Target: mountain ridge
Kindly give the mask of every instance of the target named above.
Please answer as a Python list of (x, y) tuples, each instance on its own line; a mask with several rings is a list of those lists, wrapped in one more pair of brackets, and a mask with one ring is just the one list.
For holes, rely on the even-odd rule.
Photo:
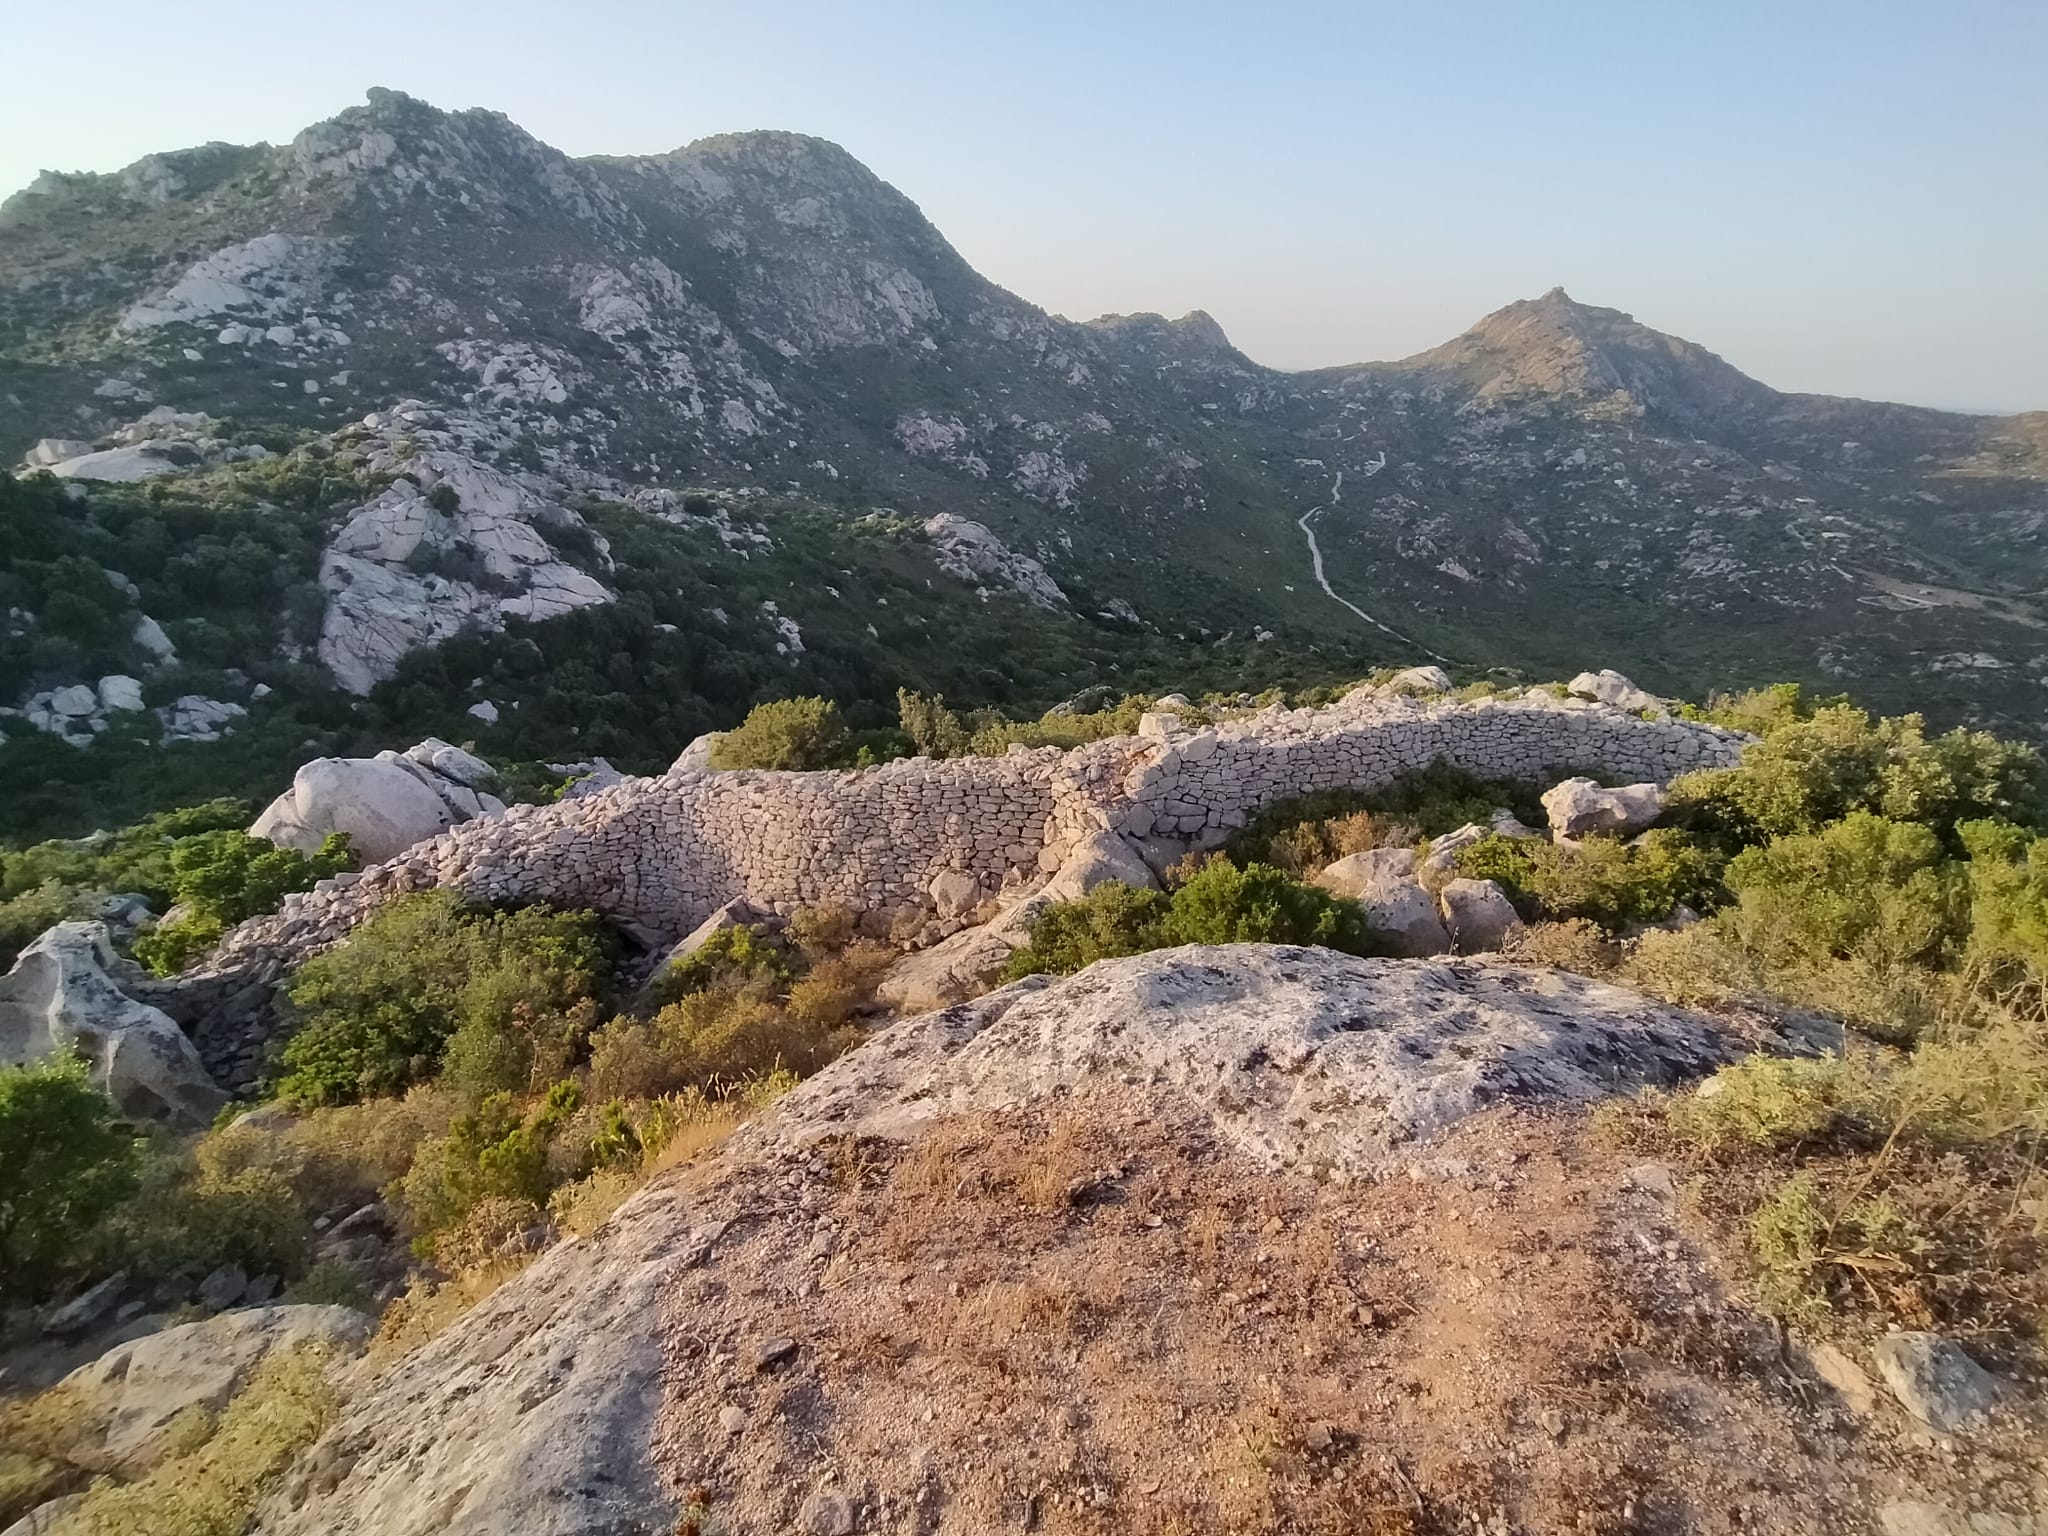
[[(484, 108), (450, 113), (397, 92), (379, 92), (281, 146), (201, 146), (94, 176), (41, 178), (0, 213), (0, 453), (181, 435), (211, 464), (228, 450), (327, 451), (400, 406), (455, 413), (467, 454), (549, 482), (541, 499), (674, 506), (684, 490), (789, 495), (839, 516), (964, 517), (1070, 597), (1075, 623), (1186, 647), (1272, 643), (1273, 653), (1563, 674), (1610, 662), (1670, 694), (1784, 677), (1898, 706), (1936, 689), (1950, 717), (2031, 728), (2048, 710), (2047, 416), (1993, 417), (1775, 391), (1706, 349), (1557, 290), (1502, 306), (1438, 347), (1395, 361), (1289, 373), (1256, 363), (1203, 311), (1065, 319), (981, 276), (907, 196), (831, 141), (779, 131), (715, 135), (654, 155), (568, 157)], [(776, 599), (800, 626), (809, 597)], [(153, 411), (212, 426), (152, 426)]]

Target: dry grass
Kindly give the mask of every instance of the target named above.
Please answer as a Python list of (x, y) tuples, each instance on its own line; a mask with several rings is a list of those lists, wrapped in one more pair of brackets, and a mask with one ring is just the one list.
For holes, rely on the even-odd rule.
[(96, 1483), (79, 1508), (57, 1518), (48, 1536), (239, 1536), (259, 1498), (279, 1481), (287, 1467), (332, 1419), (339, 1405), (324, 1375), (325, 1356), (313, 1348), (304, 1348), (272, 1355), (216, 1420), (203, 1413), (182, 1420), (174, 1434), (169, 1454), (133, 1483)]
[(30, 1397), (0, 1402), (0, 1530), (8, 1527), (40, 1503), (82, 1487), (88, 1473), (71, 1459), (96, 1433), (102, 1414), (76, 1390), (61, 1384)]
[[(881, 1518), (939, 1534), (1030, 1528), (1060, 1536), (1145, 1536), (1232, 1531), (1435, 1533), (1490, 1528), (1535, 1531), (1799, 1532), (1830, 1527), (1835, 1509), (1862, 1496), (1861, 1443), (1831, 1438), (1811, 1390), (1786, 1376), (1776, 1326), (1728, 1298), (1723, 1276), (1622, 1173), (1637, 1154), (1587, 1138), (1581, 1121), (1500, 1116), (1467, 1125), (1429, 1153), (1461, 1173), (1343, 1188), (1255, 1169), (1215, 1143), (1206, 1122), (1158, 1101), (1106, 1091), (1099, 1101), (945, 1121), (908, 1147), (851, 1138), (812, 1150), (823, 1168), (787, 1187), (784, 1172), (708, 1166), (695, 1198), (741, 1219), (712, 1263), (677, 1275), (658, 1458), (676, 1485), (706, 1489), (704, 1512), (734, 1530), (792, 1529), (804, 1489), (789, 1469), (826, 1463), (852, 1472)], [(795, 1364), (763, 1375), (746, 1364), (752, 1342), (785, 1331), (800, 1340)], [(1936, 1494), (1959, 1474), (1936, 1461), (1914, 1471)], [(747, 1413), (747, 1431), (730, 1437), (717, 1418), (731, 1404)]]
[(365, 1356), (377, 1370), (395, 1363), (436, 1337), (532, 1264), (537, 1254), (510, 1254), (440, 1282), (417, 1278), (387, 1308)]

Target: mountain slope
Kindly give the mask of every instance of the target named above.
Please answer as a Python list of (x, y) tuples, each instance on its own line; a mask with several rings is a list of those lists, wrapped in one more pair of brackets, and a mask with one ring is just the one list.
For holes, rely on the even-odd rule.
[[(1610, 663), (1667, 692), (1782, 677), (2030, 731), (2048, 706), (2041, 530), (2048, 525), (2048, 430), (2039, 418), (1991, 419), (1776, 392), (1694, 345), (1557, 292), (1502, 308), (1444, 346), (1399, 362), (1287, 375), (1248, 360), (1207, 314), (1063, 320), (981, 278), (906, 197), (829, 142), (786, 133), (727, 134), (657, 156), (569, 159), (490, 111), (448, 112), (384, 90), (282, 146), (211, 146), (151, 157), (111, 176), (45, 176), (0, 210), (0, 454), (58, 438), (45, 460), (96, 445), (195, 454), (209, 467), (258, 448), (311, 460), (361, 436), (346, 425), (411, 400), (464, 424), (463, 451), (485, 468), (541, 478), (549, 505), (674, 506), (681, 491), (784, 492), (852, 522), (876, 510), (966, 516), (1048, 572), (1099, 653), (1135, 635), (1183, 652), (1270, 635), (1271, 657), (1567, 671)], [(3, 689), (22, 696), (83, 679), (47, 657)], [(430, 489), (394, 437), (388, 458), (409, 507)], [(331, 542), (378, 490), (329, 506), (313, 532)], [(800, 627), (823, 596), (798, 590), (777, 600)], [(197, 475), (151, 459), (138, 473)]]

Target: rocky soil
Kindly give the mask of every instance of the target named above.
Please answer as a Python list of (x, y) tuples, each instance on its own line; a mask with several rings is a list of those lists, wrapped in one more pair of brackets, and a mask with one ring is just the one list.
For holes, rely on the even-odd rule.
[[(1586, 1101), (1648, 1082), (1681, 1082), (1763, 1039), (1756, 1027), (1675, 1011), (1607, 986), (1467, 960), (1361, 962), (1319, 951), (1240, 947), (1139, 956), (891, 1027), (805, 1085), (710, 1157), (644, 1190), (590, 1240), (562, 1243), (432, 1344), (364, 1383), (317, 1455), (345, 1470), (331, 1492), (276, 1502), (260, 1528), (271, 1535), (455, 1533), (1186, 1531), (2020, 1531), (2042, 1493), (2026, 1458), (2041, 1416), (2010, 1384), (1962, 1430), (1939, 1430), (1901, 1408), (1883, 1352), (1786, 1335), (1745, 1301), (1737, 1274), (1665, 1165), (1641, 1165), (1588, 1126)], [(2012, 1525), (1941, 1524), (1953, 1511), (1993, 1512)]]

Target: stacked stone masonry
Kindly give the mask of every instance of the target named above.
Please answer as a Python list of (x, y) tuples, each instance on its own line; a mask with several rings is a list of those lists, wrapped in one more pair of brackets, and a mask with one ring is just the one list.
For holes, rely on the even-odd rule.
[(1571, 769), (1660, 784), (1685, 771), (1735, 763), (1748, 737), (1700, 723), (1645, 718), (1607, 705), (1534, 693), (1511, 699), (1422, 701), (1362, 690), (1320, 710), (1272, 710), (1196, 730), (1167, 715), (1148, 715), (1141, 736), (1110, 739), (1071, 751), (1014, 749), (1006, 757), (895, 761), (870, 769), (816, 773), (672, 771), (663, 777), (628, 779), (592, 796), (463, 823), (359, 875), (342, 875), (237, 928), (212, 960), (180, 983), (212, 998), (257, 996), (291, 963), (332, 942), (394, 895), (447, 886), (489, 903), (545, 902), (596, 909), (652, 943), (671, 941), (734, 897), (783, 914), (809, 904), (838, 903), (866, 914), (929, 906), (928, 887), (945, 871), (969, 875), (988, 898), (1019, 890), (1057, 869), (1078, 841), (1106, 828), (1132, 838), (1213, 844), (1268, 802), (1333, 788), (1374, 788), (1441, 759), (1483, 777), (1552, 781)]

